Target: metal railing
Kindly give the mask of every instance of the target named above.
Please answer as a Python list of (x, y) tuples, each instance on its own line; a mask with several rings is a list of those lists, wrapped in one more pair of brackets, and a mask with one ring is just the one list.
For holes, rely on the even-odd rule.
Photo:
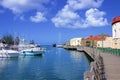
[(95, 61), (91, 63), (91, 68), (90, 72), (85, 72), (84, 76), (84, 80), (88, 79), (89, 80), (106, 80), (105, 76), (104, 67), (103, 59), (100, 54), (100, 51), (96, 48), (84, 47), (84, 51), (86, 51), (88, 55), (89, 54), (94, 60)]
[(116, 49), (108, 48), (96, 48), (99, 50), (105, 53), (112, 54), (119, 56), (120, 56), (120, 49)]

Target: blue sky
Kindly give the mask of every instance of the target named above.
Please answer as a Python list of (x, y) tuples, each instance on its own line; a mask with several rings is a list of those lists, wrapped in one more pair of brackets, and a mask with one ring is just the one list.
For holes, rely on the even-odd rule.
[(5, 34), (10, 34), (18, 36), (23, 37), (28, 41), (33, 39), (36, 42), (42, 44), (62, 43), (66, 42), (65, 41), (75, 37), (87, 37), (90, 35), (96, 35), (104, 33), (107, 34), (112, 35), (112, 31), (111, 22), (113, 18), (120, 15), (119, 6), (120, 1), (118, 0), (93, 0), (18, 0), (0, 0), (0, 36), (7, 35)]

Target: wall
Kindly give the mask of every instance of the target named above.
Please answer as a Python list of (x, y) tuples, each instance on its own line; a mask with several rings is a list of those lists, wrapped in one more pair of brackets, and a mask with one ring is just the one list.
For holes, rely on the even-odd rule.
[(113, 38), (111, 37), (105, 37), (107, 38), (103, 41), (97, 41), (97, 47), (110, 48), (114, 47), (113, 46)]

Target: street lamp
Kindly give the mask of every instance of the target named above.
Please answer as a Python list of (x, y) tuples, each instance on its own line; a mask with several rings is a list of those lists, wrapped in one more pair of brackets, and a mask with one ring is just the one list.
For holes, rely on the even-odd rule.
[(102, 50), (104, 53), (103, 48), (103, 44), (104, 34), (101, 34), (102, 42)]
[(116, 52), (115, 50), (117, 56), (117, 38), (115, 38), (115, 46)]

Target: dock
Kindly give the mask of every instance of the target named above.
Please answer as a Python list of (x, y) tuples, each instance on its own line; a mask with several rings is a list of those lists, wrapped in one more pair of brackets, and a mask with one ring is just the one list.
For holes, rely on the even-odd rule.
[(75, 46), (65, 46), (62, 48), (69, 50), (77, 50), (77, 47)]

